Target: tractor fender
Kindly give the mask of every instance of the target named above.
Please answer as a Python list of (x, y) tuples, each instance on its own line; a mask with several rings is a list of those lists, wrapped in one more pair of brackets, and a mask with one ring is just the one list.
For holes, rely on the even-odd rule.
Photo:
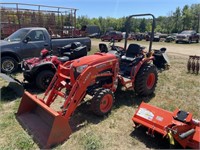
[(135, 78), (138, 72), (143, 65), (150, 62), (154, 60), (154, 56), (153, 58), (152, 56), (148, 58), (143, 58), (141, 61), (140, 60), (138, 64), (132, 67), (131, 72), (131, 78)]
[(47, 70), (51, 70), (56, 71), (57, 69), (57, 67), (51, 62), (43, 62), (45, 63), (41, 63), (36, 66), (34, 66), (31, 70), (31, 71), (33, 74), (37, 73), (42, 70), (46, 69)]

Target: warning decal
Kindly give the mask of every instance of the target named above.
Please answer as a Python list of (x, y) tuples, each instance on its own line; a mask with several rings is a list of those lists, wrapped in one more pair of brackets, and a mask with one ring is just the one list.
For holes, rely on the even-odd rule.
[(154, 115), (152, 112), (144, 108), (140, 108), (138, 112), (137, 111), (137, 115), (141, 117), (151, 121), (153, 119)]

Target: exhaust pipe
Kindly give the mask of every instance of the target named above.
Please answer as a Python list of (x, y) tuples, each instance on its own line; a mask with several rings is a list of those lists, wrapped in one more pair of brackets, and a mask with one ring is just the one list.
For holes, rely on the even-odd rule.
[(29, 134), (31, 134), (36, 143), (42, 148), (49, 148), (56, 145), (61, 143), (67, 139), (68, 139), (72, 131), (69, 124), (69, 121), (60, 114), (49, 107), (43, 102), (34, 95), (32, 95), (28, 92), (24, 92), (18, 111), (16, 114), (16, 118), (23, 128), (27, 130)]

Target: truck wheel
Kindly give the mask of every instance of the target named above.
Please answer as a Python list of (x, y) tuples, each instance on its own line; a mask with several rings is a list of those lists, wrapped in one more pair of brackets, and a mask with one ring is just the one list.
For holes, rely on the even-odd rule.
[(1, 62), (1, 72), (6, 73), (11, 73), (15, 72), (18, 68), (18, 62), (13, 57), (5, 56), (6, 57), (2, 57)]
[(188, 44), (191, 44), (192, 40), (190, 38), (188, 41)]
[(136, 76), (135, 82), (134, 85), (134, 89), (137, 94), (143, 96), (147, 96), (153, 94), (154, 90), (155, 92), (156, 83), (157, 85), (158, 75), (155, 65), (151, 64), (144, 64), (140, 69)]
[(199, 43), (199, 39), (198, 40), (197, 38), (196, 43)]
[(53, 72), (49, 70), (45, 70), (41, 72), (37, 75), (36, 79), (36, 83), (37, 87), (41, 89), (42, 90), (46, 90), (52, 79), (54, 75), (54, 72)]
[(114, 100), (114, 96), (112, 91), (109, 89), (105, 89), (99, 88), (101, 89), (97, 89), (94, 93), (94, 95), (91, 101), (91, 106), (94, 113), (99, 116), (103, 116), (108, 114), (111, 110), (113, 105)]
[(180, 43), (178, 42), (180, 41), (176, 41), (176, 44)]

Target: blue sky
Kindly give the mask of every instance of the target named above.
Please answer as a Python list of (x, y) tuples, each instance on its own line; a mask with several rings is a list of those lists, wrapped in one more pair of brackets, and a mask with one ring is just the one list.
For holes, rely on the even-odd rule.
[(94, 17), (100, 17), (98, 16), (107, 17), (113, 17), (117, 18), (130, 15), (132, 14), (147, 13), (151, 13), (155, 15), (156, 17), (161, 16), (167, 16), (178, 7), (183, 8), (184, 5), (199, 4), (200, 4), (200, 0), (31, 0), (27, 1), (23, 0), (1, 0), (1, 2), (13, 2), (20, 3), (37, 4), (53, 6), (57, 6), (68, 7), (76, 8), (78, 9), (77, 14), (79, 16), (87, 16), (91, 18)]

